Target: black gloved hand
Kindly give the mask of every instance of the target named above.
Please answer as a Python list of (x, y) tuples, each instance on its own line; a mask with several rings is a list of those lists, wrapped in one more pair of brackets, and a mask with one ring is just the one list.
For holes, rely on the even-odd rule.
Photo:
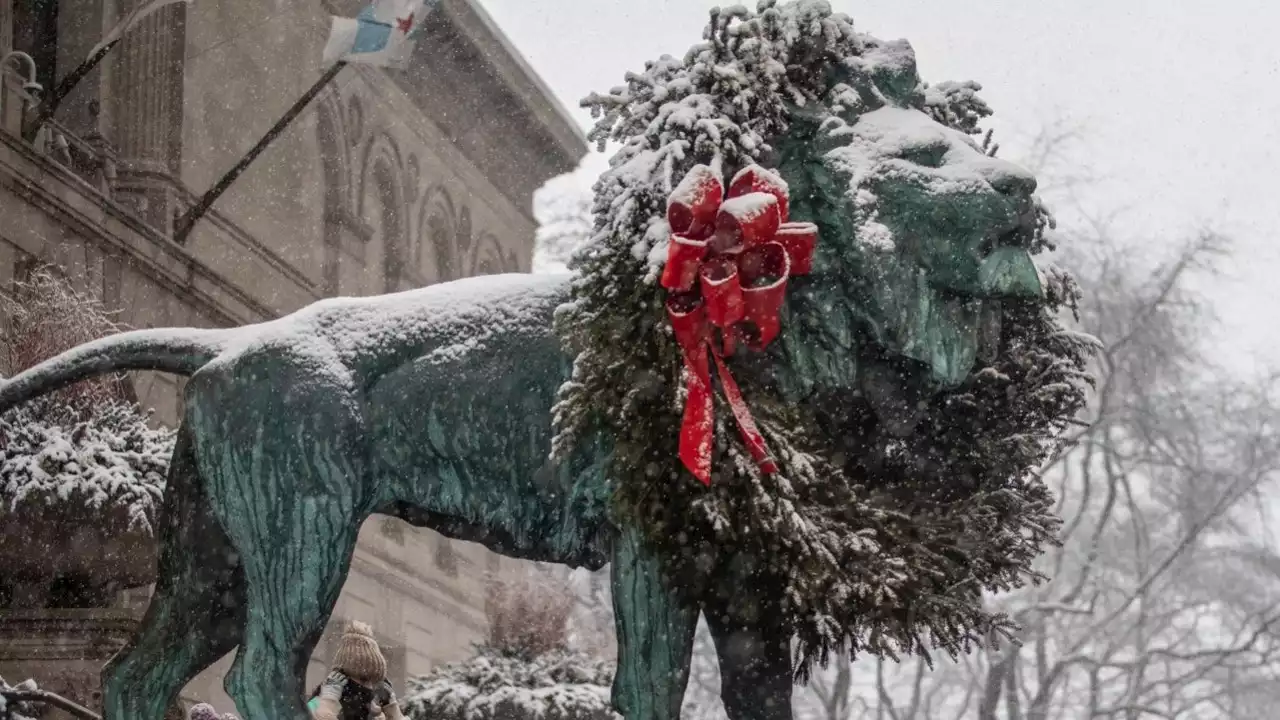
[(375, 695), (379, 706), (384, 707), (397, 703), (397, 701), (393, 686), (389, 680), (384, 678), (375, 691)]

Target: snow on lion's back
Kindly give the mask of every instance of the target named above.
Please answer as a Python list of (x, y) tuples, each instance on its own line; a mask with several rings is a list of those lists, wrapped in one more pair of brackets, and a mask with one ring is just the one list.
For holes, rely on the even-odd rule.
[(247, 354), (270, 348), (287, 348), (292, 355), (325, 361), (339, 376), (349, 376), (352, 368), (365, 360), (404, 349), (425, 348), (431, 355), (426, 360), (446, 360), (482, 347), (487, 339), (509, 335), (514, 330), (545, 330), (549, 335), (552, 311), (568, 298), (568, 274), (504, 274), (469, 278), (386, 295), (324, 299), (282, 318), (229, 331), (218, 357), (208, 366), (210, 370)]

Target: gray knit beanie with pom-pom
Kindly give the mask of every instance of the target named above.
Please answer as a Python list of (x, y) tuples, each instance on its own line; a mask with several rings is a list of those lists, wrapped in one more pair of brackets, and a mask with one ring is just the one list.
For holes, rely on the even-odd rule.
[(343, 633), (338, 649), (333, 659), (333, 668), (360, 682), (369, 683), (378, 683), (385, 679), (387, 670), (387, 663), (373, 635), (370, 625), (360, 622), (351, 622)]
[(221, 720), (220, 716), (212, 706), (206, 703), (200, 703), (193, 706), (188, 713), (188, 720)]

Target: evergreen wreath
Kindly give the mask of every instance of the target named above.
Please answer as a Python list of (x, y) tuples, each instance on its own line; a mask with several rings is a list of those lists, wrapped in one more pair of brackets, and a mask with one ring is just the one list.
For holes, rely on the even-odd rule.
[[(797, 395), (787, 347), (824, 340), (822, 315), (833, 311), (796, 279), (783, 323), (785, 342), (757, 357), (731, 360), (780, 472), (764, 475), (749, 455), (717, 397), (713, 480), (709, 489), (694, 481), (676, 457), (683, 385), (681, 351), (670, 331), (658, 278), (669, 232), (665, 215), (667, 196), (690, 168), (701, 162), (725, 177), (750, 164), (777, 165), (778, 149), (802, 114), (814, 123), (839, 122), (888, 103), (921, 110), (940, 123), (972, 135), (991, 110), (976, 96), (976, 83), (901, 86), (900, 63), (910, 49), (855, 32), (852, 22), (823, 0), (761, 1), (756, 12), (739, 7), (713, 11), (703, 39), (681, 59), (665, 56), (626, 78), (626, 85), (582, 101), (598, 119), (589, 137), (602, 149), (609, 140), (622, 145), (595, 186), (594, 237), (576, 256), (572, 300), (557, 312), (557, 332), (575, 357), (572, 378), (562, 386), (555, 412), (557, 456), (599, 432), (615, 439), (610, 478), (614, 485), (617, 522), (638, 527), (663, 559), (670, 586), (684, 602), (729, 602), (744, 589), (766, 594), (797, 639), (796, 673), (800, 679), (837, 649), (896, 657), (939, 648), (954, 655), (1010, 630), (1009, 618), (983, 608), (982, 594), (1041, 580), (1032, 564), (1058, 527), (1051, 494), (1035, 472), (1061, 446), (1063, 433), (1085, 404), (1094, 340), (1065, 329), (1057, 316), (1074, 307), (1078, 291), (1068, 275), (1051, 269), (1042, 272), (1046, 293), (1040, 301), (1003, 301), (997, 341), (958, 388), (930, 396), (923, 421), (905, 438), (883, 431), (870, 408), (853, 396)], [(1033, 253), (1048, 249), (1046, 211), (1025, 244)], [(853, 242), (822, 231), (818, 246)]]

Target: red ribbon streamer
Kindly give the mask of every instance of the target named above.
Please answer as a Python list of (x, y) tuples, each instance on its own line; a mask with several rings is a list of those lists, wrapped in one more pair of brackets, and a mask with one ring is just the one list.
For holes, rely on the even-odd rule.
[[(724, 395), (750, 454), (765, 473), (777, 472), (777, 466), (725, 361), (741, 338), (751, 349), (763, 350), (780, 331), (779, 315), (789, 276), (809, 273), (818, 229), (810, 223), (787, 223), (788, 200), (786, 185), (775, 175), (757, 166), (747, 167), (732, 180), (726, 201), (722, 181), (706, 166), (696, 166), (668, 198), (668, 220), (673, 230), (661, 282), (672, 294), (667, 303), (668, 314), (685, 359), (687, 397), (681, 426), (679, 456), (687, 469), (706, 486), (710, 484), (714, 416), (710, 361), (714, 357)], [(720, 330), (720, 348), (713, 345), (715, 327)]]
[(719, 352), (712, 347), (705, 309), (701, 306), (690, 312), (680, 312), (669, 305), (668, 310), (674, 321), (689, 328), (690, 332), (677, 331), (677, 338), (682, 347), (687, 374), (686, 389), (687, 395), (680, 436), (679, 455), (686, 467), (705, 485), (710, 485), (711, 449), (713, 434), (713, 402), (710, 372), (710, 357), (714, 358), (725, 397), (735, 418), (741, 435), (751, 455), (765, 473), (777, 472), (777, 466), (771, 455), (737, 384)]

